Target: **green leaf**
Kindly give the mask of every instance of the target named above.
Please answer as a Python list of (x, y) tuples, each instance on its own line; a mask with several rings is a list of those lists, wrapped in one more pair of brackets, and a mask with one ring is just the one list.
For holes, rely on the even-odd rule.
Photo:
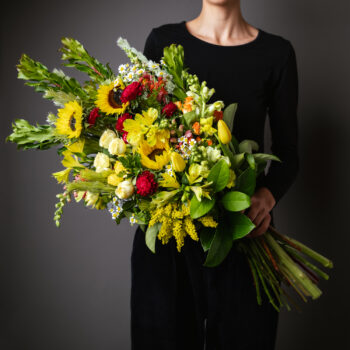
[(229, 220), (230, 224), (228, 225), (231, 229), (232, 236), (233, 240), (241, 239), (251, 232), (256, 226), (245, 214), (235, 212), (229, 214)]
[(215, 199), (209, 200), (208, 198), (202, 197), (201, 201), (198, 201), (197, 197), (194, 195), (191, 200), (190, 209), (190, 215), (192, 219), (196, 219), (208, 213), (213, 207), (215, 203)]
[(236, 191), (232, 191), (227, 193), (226, 193), (221, 200), (222, 203), (226, 210), (235, 212), (243, 210), (247, 208), (251, 205), (250, 197), (246, 194), (242, 192)]
[(231, 164), (234, 169), (238, 169), (242, 164), (244, 161), (245, 157), (245, 153), (238, 153), (240, 154), (235, 154), (232, 159)]
[(246, 159), (250, 167), (255, 170), (256, 168), (255, 159), (253, 155), (254, 154), (246, 154)]
[(240, 174), (236, 181), (236, 186), (239, 191), (244, 193), (250, 196), (252, 196), (254, 193), (256, 185), (256, 171), (249, 167), (248, 168), (244, 170), (242, 174)]
[(257, 142), (253, 140), (243, 140), (239, 145), (239, 152), (244, 153), (244, 152), (248, 153), (252, 153), (253, 151), (257, 151), (259, 148), (259, 146)]
[(162, 223), (157, 223), (152, 226), (148, 226), (145, 236), (145, 241), (148, 248), (154, 253), (155, 253), (155, 247), (157, 235), (161, 227)]
[(233, 241), (232, 235), (229, 227), (223, 219), (217, 228), (209, 249), (206, 259), (203, 265), (209, 267), (213, 267), (219, 265), (225, 258), (229, 252), (232, 247)]
[(196, 112), (194, 111), (189, 111), (191, 112), (184, 113), (183, 116), (184, 122), (187, 127), (191, 127), (192, 124), (196, 121), (197, 117)]
[(206, 251), (208, 250), (210, 246), (213, 239), (215, 233), (215, 229), (208, 227), (202, 227), (199, 232), (200, 236), (200, 240), (203, 250)]
[(215, 192), (219, 192), (225, 188), (230, 178), (229, 167), (227, 163), (224, 159), (221, 159), (214, 165), (210, 171), (210, 172), (207, 179), (208, 182), (212, 182), (211, 186)]
[(233, 103), (229, 105), (224, 109), (223, 119), (227, 125), (230, 131), (232, 131), (233, 127), (234, 119), (236, 111), (238, 106), (237, 103)]
[(271, 154), (259, 153), (254, 153), (253, 155), (255, 160), (257, 163), (260, 162), (270, 160), (275, 160), (281, 162), (281, 159), (275, 155)]

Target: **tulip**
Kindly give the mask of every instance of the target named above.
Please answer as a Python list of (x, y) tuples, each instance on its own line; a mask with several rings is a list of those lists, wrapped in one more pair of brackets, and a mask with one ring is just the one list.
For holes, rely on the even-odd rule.
[(223, 120), (219, 120), (218, 123), (218, 135), (219, 139), (223, 144), (227, 144), (231, 141), (232, 137), (231, 133), (227, 125)]
[(185, 161), (180, 154), (176, 152), (172, 152), (171, 155), (171, 161), (173, 169), (176, 172), (181, 172), (185, 169), (186, 165), (186, 163)]

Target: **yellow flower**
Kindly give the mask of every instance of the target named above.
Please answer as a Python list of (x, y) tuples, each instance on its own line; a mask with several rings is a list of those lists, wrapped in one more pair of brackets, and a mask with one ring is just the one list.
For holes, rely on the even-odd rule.
[(230, 188), (234, 186), (235, 184), (236, 175), (234, 171), (231, 168), (230, 171), (230, 177), (228, 182), (226, 186), (226, 187)]
[(123, 165), (120, 161), (116, 161), (114, 165), (114, 169), (116, 174), (119, 175), (117, 174), (123, 171), (126, 171), (125, 167)]
[(167, 173), (162, 173), (163, 180), (159, 181), (159, 185), (163, 187), (170, 188), (180, 188), (180, 185), (177, 180), (175, 176), (172, 176)]
[(206, 133), (206, 134), (211, 136), (212, 135), (217, 131), (216, 129), (212, 127), (213, 122), (213, 118), (212, 116), (207, 118), (202, 118), (200, 119), (201, 131), (202, 132)]
[(57, 172), (56, 172), (52, 174), (56, 179), (58, 183), (67, 183), (69, 178), (69, 175), (71, 171), (71, 168), (67, 168), (61, 171)]
[(64, 135), (70, 138), (79, 137), (81, 133), (82, 127), (82, 118), (83, 110), (77, 101), (70, 101), (65, 104), (64, 107), (58, 110), (58, 117), (55, 123), (58, 134)]
[(96, 172), (99, 173), (105, 170), (108, 170), (110, 166), (110, 161), (109, 156), (101, 152), (98, 152), (95, 157), (93, 165), (96, 169)]
[(140, 141), (143, 139), (143, 135), (147, 133), (155, 120), (156, 120), (158, 116), (158, 111), (154, 108), (150, 108), (146, 111), (142, 111), (142, 114), (137, 113), (134, 119), (126, 119), (123, 124), (124, 131), (128, 131), (127, 140), (131, 145), (135, 146), (139, 145)]
[(159, 141), (153, 146), (150, 146), (144, 139), (140, 144), (139, 149), (138, 147), (138, 152), (141, 156), (141, 162), (144, 167), (155, 170), (161, 170), (165, 165), (169, 163), (170, 159), (170, 148), (168, 142), (164, 143)]
[(107, 179), (107, 183), (113, 186), (118, 186), (121, 181), (122, 183), (123, 178), (118, 176), (116, 173), (113, 173), (109, 175)]
[(172, 152), (171, 155), (171, 160), (172, 166), (175, 172), (181, 172), (185, 169), (186, 165), (186, 162), (180, 154), (176, 152)]
[(129, 102), (123, 103), (121, 102), (120, 97), (122, 92), (125, 87), (123, 83), (122, 79), (118, 78), (117, 80), (107, 85), (101, 85), (97, 92), (97, 99), (95, 102), (95, 104), (100, 110), (108, 115), (111, 114), (120, 114), (124, 113), (125, 109), (129, 104)]
[(203, 224), (203, 226), (207, 227), (211, 227), (213, 228), (217, 227), (218, 223), (214, 220), (212, 216), (207, 215), (197, 219), (199, 221)]
[(227, 144), (231, 141), (232, 137), (231, 133), (227, 125), (224, 120), (219, 120), (218, 123), (218, 135), (219, 139), (223, 144)]

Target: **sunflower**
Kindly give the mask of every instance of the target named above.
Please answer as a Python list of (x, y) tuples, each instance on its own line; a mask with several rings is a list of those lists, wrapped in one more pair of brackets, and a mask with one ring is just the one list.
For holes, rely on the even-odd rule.
[(165, 165), (169, 163), (170, 159), (170, 148), (168, 143), (159, 141), (153, 146), (150, 146), (146, 140), (142, 140), (139, 145), (138, 152), (141, 156), (141, 162), (144, 167), (155, 170), (161, 170)]
[(70, 101), (64, 105), (64, 108), (58, 110), (58, 117), (55, 124), (56, 125), (56, 129), (59, 134), (66, 135), (68, 138), (79, 137), (82, 129), (82, 116), (83, 110), (77, 101)]
[(120, 97), (125, 87), (121, 79), (118, 79), (108, 85), (101, 85), (97, 92), (97, 99), (95, 102), (96, 105), (100, 110), (108, 115), (111, 114), (120, 114), (124, 113), (125, 109), (129, 104), (129, 102), (123, 103), (121, 102)]

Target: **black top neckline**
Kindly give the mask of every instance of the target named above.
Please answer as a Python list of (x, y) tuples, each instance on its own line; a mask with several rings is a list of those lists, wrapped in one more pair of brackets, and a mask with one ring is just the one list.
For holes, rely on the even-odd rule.
[(188, 30), (186, 26), (186, 20), (182, 20), (179, 24), (185, 35), (193, 40), (205, 45), (218, 48), (231, 49), (236, 49), (249, 47), (253, 46), (259, 42), (261, 38), (263, 33), (262, 29), (257, 27), (256, 29), (258, 29), (258, 33), (256, 37), (251, 41), (247, 43), (243, 44), (235, 45), (219, 45), (208, 42), (197, 37), (191, 34)]

